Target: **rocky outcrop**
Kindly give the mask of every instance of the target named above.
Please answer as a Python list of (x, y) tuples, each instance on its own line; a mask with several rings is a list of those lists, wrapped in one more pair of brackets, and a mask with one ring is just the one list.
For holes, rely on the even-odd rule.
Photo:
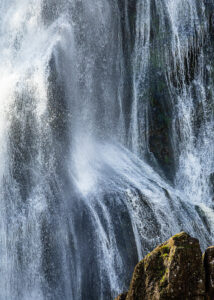
[(207, 299), (209, 300), (213, 300), (214, 298), (214, 246), (211, 247), (210, 247), (205, 251), (204, 258), (204, 264), (206, 272), (206, 283)]
[(119, 296), (116, 300), (188, 300), (192, 299), (199, 300), (214, 300), (214, 247), (208, 248), (202, 258), (202, 255), (198, 239), (193, 238), (183, 231), (159, 246), (146, 256), (142, 261), (138, 263), (134, 271), (129, 290), (128, 292)]

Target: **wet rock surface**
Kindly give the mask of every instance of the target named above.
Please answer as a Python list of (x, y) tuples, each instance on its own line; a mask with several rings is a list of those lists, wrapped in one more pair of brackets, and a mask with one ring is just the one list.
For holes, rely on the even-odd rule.
[(141, 261), (136, 265), (130, 285), (129, 291), (119, 296), (116, 300), (169, 300), (173, 299), (178, 300), (186, 300), (190, 299), (201, 300), (209, 300), (214, 299), (214, 247), (209, 247), (205, 252), (203, 257), (198, 240), (190, 236), (186, 232), (182, 232), (176, 235), (175, 235), (152, 251)]

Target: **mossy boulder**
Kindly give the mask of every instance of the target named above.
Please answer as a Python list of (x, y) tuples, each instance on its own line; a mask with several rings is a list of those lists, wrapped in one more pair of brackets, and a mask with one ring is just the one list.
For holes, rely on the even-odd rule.
[(179, 300), (196, 299), (200, 300), (205, 299), (205, 274), (202, 259), (202, 255), (198, 240), (190, 237), (187, 233), (183, 232), (174, 236), (151, 252), (136, 266), (128, 293), (125, 299), (128, 300), (167, 300), (174, 299)]

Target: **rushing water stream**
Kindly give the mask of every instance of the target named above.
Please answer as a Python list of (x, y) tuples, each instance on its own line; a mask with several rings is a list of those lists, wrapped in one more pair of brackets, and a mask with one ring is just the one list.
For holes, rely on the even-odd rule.
[(199, 238), (202, 248), (214, 243), (214, 207), (213, 203), (214, 181), (214, 0), (0, 0), (0, 216), (0, 300), (41, 300), (45, 299), (62, 300), (109, 300), (127, 289), (134, 266), (147, 252), (174, 233), (184, 230)]

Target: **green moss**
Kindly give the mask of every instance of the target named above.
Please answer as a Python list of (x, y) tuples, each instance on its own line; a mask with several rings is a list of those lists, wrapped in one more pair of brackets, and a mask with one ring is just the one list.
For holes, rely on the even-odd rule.
[(165, 253), (161, 256), (165, 257), (168, 257), (168, 253)]
[(163, 254), (166, 253), (168, 254), (170, 251), (170, 247), (167, 243), (167, 245), (163, 245), (160, 250)]
[(161, 273), (160, 271), (160, 278), (163, 278), (165, 275), (165, 271), (163, 269)]
[(145, 258), (149, 258), (151, 256), (152, 252), (151, 252), (147, 254)]
[(167, 286), (168, 282), (167, 278), (169, 271), (169, 269), (167, 268), (164, 273), (160, 281), (160, 284), (162, 288)]
[(165, 272), (160, 281), (161, 286), (162, 285), (166, 282), (166, 275)]
[(182, 237), (187, 237), (187, 234), (185, 232), (181, 232), (177, 234), (172, 237), (172, 239), (176, 240), (181, 238)]

